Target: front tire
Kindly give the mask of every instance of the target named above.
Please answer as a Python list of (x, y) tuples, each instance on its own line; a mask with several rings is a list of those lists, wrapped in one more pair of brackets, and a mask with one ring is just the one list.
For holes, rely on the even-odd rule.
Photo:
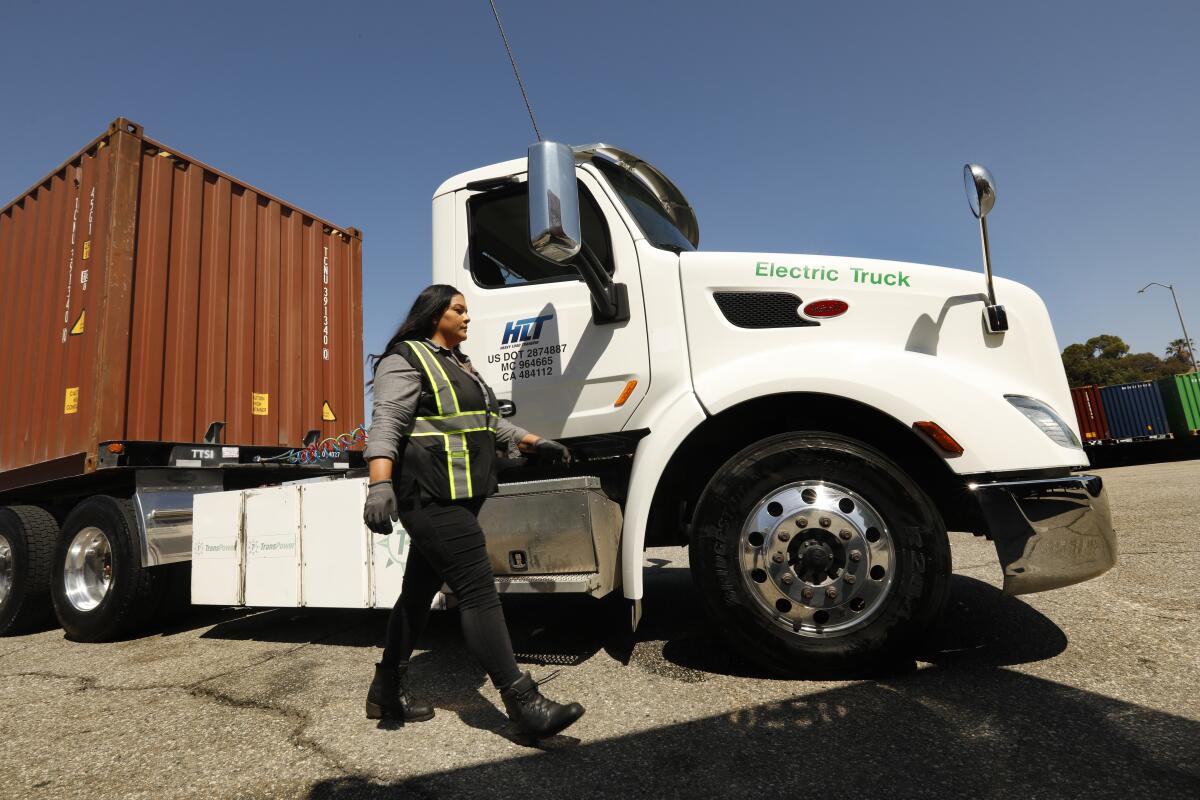
[(928, 497), (896, 464), (874, 448), (846, 436), (818, 432), (795, 432), (770, 437), (743, 449), (718, 470), (703, 493), (694, 518), (690, 547), (692, 572), (709, 613), (724, 634), (746, 656), (775, 673), (800, 677), (861, 672), (898, 656), (908, 656), (920, 635), (939, 617), (948, 596), (950, 551), (943, 521)]
[(83, 500), (75, 507), (64, 522), (54, 561), (52, 595), (56, 613), (69, 639), (82, 642), (111, 641), (145, 624), (159, 608), (166, 585), (164, 571), (142, 567), (134, 506), (131, 500), (98, 495)]
[(54, 618), (50, 596), (50, 580), (53, 552), (58, 533), (58, 525), (53, 516), (43, 509), (35, 506), (12, 506), (0, 508), (0, 635), (11, 635), (37, 629), (46, 625)]

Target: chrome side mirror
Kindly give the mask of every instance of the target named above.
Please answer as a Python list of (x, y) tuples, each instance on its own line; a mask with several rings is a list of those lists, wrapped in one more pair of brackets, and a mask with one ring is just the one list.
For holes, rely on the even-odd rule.
[(529, 240), (532, 250), (540, 256), (561, 264), (569, 261), (579, 253), (582, 241), (574, 154), (568, 145), (551, 142), (538, 142), (528, 147)]
[(988, 302), (985, 308), (984, 322), (989, 333), (1001, 333), (1009, 329), (1005, 308), (996, 303), (990, 257), (990, 251), (986, 218), (994, 206), (996, 194), (994, 180), (985, 166), (967, 163), (963, 170), (964, 183), (970, 208), (973, 214), (979, 221), (987, 289)]
[(995, 183), (990, 173), (983, 165), (967, 164), (964, 167), (964, 182), (969, 204), (973, 215), (980, 220), (986, 217), (993, 207), (995, 202)]

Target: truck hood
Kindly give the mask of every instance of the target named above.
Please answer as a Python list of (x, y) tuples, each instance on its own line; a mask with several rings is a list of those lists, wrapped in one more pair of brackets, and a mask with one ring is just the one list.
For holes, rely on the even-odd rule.
[[(873, 405), (909, 425), (918, 420), (936, 420), (968, 449), (968, 455), (951, 463), (961, 473), (1087, 465), (1082, 449), (1057, 446), (1004, 400), (1004, 395), (1025, 395), (1046, 403), (1079, 434), (1056, 339), (1044, 301), (1027, 286), (1001, 278), (995, 280), (996, 299), (1007, 311), (1011, 330), (1001, 334), (988, 334), (983, 319), (987, 288), (982, 272), (884, 260), (778, 253), (685, 252), (680, 255), (680, 272), (694, 382), (699, 399), (711, 413), (738, 401), (730, 382), (769, 381), (756, 391), (819, 391), (850, 396)], [(798, 310), (817, 300), (843, 300), (846, 312), (834, 318), (806, 319)], [(722, 367), (735, 361), (756, 362), (757, 369), (738, 378)]]

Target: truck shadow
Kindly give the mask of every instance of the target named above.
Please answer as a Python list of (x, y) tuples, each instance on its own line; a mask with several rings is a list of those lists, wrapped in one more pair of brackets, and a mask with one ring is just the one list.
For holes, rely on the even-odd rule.
[(1194, 756), (1200, 723), (1001, 668), (962, 670), (938, 666), (898, 680), (859, 683), (660, 728), (553, 750), (530, 761), (525, 757), (419, 776), (393, 785), (380, 785), (356, 774), (320, 782), (310, 790), (310, 798), (463, 797), (484, 787), (488, 797), (547, 798), (581, 790), (587, 797), (745, 797), (788, 797), (806, 793), (804, 787), (832, 787), (845, 796), (1010, 798), (1035, 796), (1109, 798), (1194, 796), (1200, 780)]
[[(569, 667), (585, 662), (601, 651), (629, 666), (686, 683), (700, 682), (717, 675), (769, 678), (775, 677), (731, 650), (705, 617), (686, 568), (665, 568), (647, 572), (644, 617), (635, 635), (628, 632), (625, 604), (619, 598), (537, 597), (508, 596), (502, 599), (518, 663), (526, 667)], [(947, 667), (998, 667), (1039, 661), (1059, 655), (1067, 645), (1067, 637), (1055, 623), (1018, 598), (1006, 596), (992, 585), (957, 574), (952, 577), (949, 603), (944, 617), (917, 654), (920, 661)], [(383, 646), (387, 611), (288, 608), (268, 610), (196, 609), (188, 622), (164, 632), (164, 636), (212, 624), (201, 638), (300, 644), (319, 642), (328, 645), (367, 648)], [(457, 611), (434, 613), (419, 645), (419, 659), (435, 661), (439, 670), (449, 663), (471, 662), (461, 639)], [(915, 665), (900, 664), (900, 674)]]
[[(787, 797), (816, 791), (858, 796), (1011, 798), (1028, 796), (1113, 798), (1195, 796), (1200, 780), (1193, 749), (1200, 738), (1200, 723), (1015, 671), (1007, 667), (1051, 658), (1064, 650), (1068, 639), (1055, 623), (1019, 599), (973, 578), (954, 576), (947, 614), (918, 657), (928, 665), (808, 693), (822, 684), (798, 683), (796, 696), (685, 722), (587, 742), (559, 735), (540, 746), (534, 762), (525, 757), (427, 774), (386, 786), (356, 773), (316, 783), (308, 795), (315, 800), (394, 797), (452, 798), (485, 791), (489, 797), (540, 798), (579, 793), (589, 797), (745, 797)], [(648, 572), (646, 614), (628, 658), (630, 667), (688, 683), (720, 676), (770, 677), (731, 654), (705, 623), (685, 568)], [(443, 614), (418, 658), (421, 687), (468, 726), (501, 733), (507, 721), (491, 700), (492, 690), (458, 643), (455, 620)], [(608, 651), (613, 635), (599, 635), (597, 627), (615, 622), (603, 604), (574, 601), (558, 604), (505, 602), (517, 651), (552, 664), (564, 654), (585, 655), (583, 640), (602, 639)], [(641, 721), (641, 709), (600, 706), (591, 712), (629, 722)]]

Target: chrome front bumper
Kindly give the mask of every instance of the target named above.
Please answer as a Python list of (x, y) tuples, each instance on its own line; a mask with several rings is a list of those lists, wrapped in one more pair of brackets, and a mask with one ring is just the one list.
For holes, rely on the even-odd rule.
[(1004, 573), (1004, 591), (1009, 594), (1025, 594), (1049, 590), (1081, 582), (1102, 574), (1116, 564), (1117, 545), (1106, 493), (1100, 476), (1081, 475), (1058, 479), (970, 484), (969, 488), (978, 499)]

